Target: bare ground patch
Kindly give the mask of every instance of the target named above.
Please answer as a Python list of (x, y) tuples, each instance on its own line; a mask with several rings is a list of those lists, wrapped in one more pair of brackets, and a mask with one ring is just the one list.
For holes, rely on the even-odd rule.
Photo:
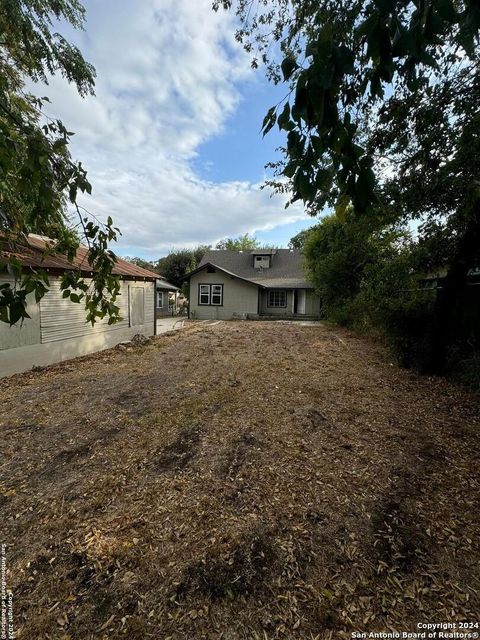
[(191, 326), (182, 333), (161, 336), (145, 347), (125, 351), (113, 350), (0, 382), (2, 408), (0, 448), (0, 538), (7, 544), (8, 586), (14, 590), (17, 637), (29, 639), (155, 638), (188, 639), (350, 639), (351, 632), (390, 629), (413, 630), (418, 621), (473, 619), (480, 607), (479, 441), (479, 399), (442, 380), (421, 378), (393, 366), (379, 347), (339, 329), (267, 323), (234, 322)]

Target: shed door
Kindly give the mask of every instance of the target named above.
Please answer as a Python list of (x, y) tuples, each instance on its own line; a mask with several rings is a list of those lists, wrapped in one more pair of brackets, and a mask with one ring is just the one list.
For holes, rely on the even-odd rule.
[(141, 287), (129, 286), (129, 310), (130, 326), (135, 326), (144, 324), (144, 289)]

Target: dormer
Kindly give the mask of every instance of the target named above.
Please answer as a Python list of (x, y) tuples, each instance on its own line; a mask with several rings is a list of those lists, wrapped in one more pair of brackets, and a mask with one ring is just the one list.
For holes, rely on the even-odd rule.
[(253, 259), (253, 264), (254, 268), (259, 269), (266, 269), (271, 267), (271, 262), (276, 251), (269, 249), (259, 249), (251, 252)]
[(255, 256), (254, 257), (254, 267), (257, 268), (269, 268), (270, 266), (270, 260), (271, 256), (267, 255), (257, 255)]

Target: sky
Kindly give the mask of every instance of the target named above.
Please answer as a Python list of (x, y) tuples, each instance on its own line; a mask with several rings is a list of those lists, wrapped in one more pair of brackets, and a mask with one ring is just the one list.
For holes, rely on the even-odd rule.
[(118, 254), (155, 259), (176, 248), (216, 243), (219, 239), (247, 233), (254, 234), (264, 243), (286, 246), (291, 237), (314, 223), (299, 202), (285, 210), (285, 196), (273, 195), (269, 188), (260, 189), (266, 176), (265, 163), (280, 158), (276, 148), (283, 142), (280, 133), (274, 130), (263, 139), (259, 130), (266, 111), (283, 97), (284, 89), (267, 83), (262, 70), (252, 71), (249, 57), (234, 40), (235, 20), (231, 13), (211, 11), (211, 0), (143, 0), (137, 3), (126, 0), (88, 0), (83, 3), (88, 13), (84, 32), (74, 32), (64, 27), (62, 33), (79, 46), (85, 58), (95, 66), (97, 73), (95, 96), (83, 99), (60, 77), (51, 78), (47, 91), (50, 101), (48, 115), (61, 118), (69, 130), (75, 132), (71, 145), (72, 155), (86, 167), (93, 190), (81, 203), (99, 218), (112, 216), (123, 235), (114, 249)]

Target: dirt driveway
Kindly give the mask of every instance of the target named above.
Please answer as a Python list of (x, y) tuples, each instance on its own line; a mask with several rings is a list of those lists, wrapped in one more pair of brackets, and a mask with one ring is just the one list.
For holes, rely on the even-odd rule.
[(0, 458), (0, 542), (7, 543), (8, 585), (13, 591), (16, 630), (19, 638), (164, 640), (352, 638), (352, 631), (415, 630), (418, 622), (478, 621), (480, 584), (479, 399), (439, 379), (424, 379), (393, 366), (381, 348), (341, 330), (271, 323), (226, 322), (211, 325), (197, 324), (130, 351), (113, 350), (1, 381)]

